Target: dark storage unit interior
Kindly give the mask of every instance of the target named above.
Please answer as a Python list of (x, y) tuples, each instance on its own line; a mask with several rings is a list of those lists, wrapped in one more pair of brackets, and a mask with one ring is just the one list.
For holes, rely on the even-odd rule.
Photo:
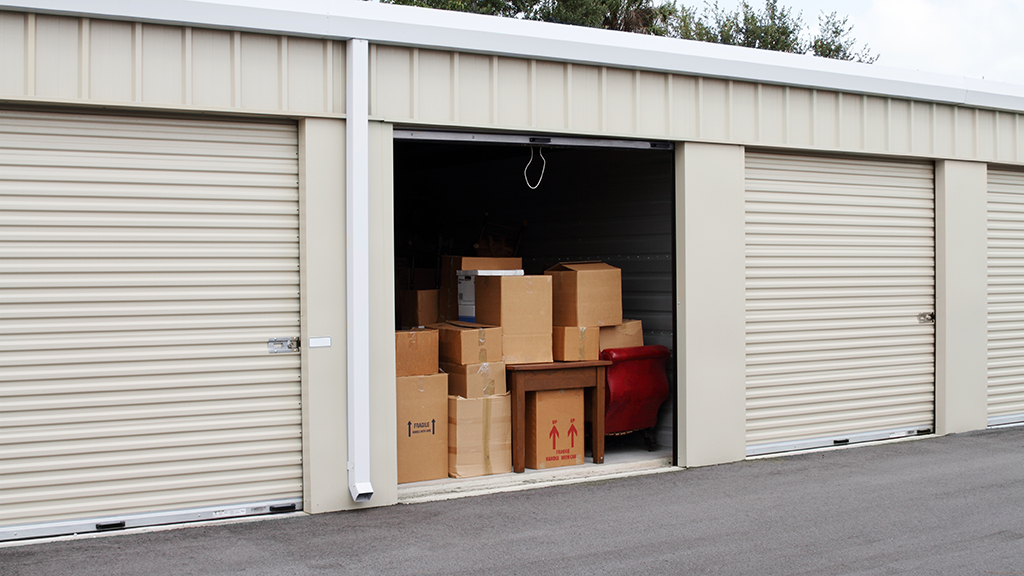
[[(396, 139), (394, 149), (396, 290), (436, 288), (440, 255), (521, 256), (526, 274), (539, 274), (558, 261), (603, 261), (622, 270), (623, 318), (642, 320), (645, 344), (660, 344), (674, 350), (675, 301), (674, 270), (674, 154), (673, 150), (590, 147), (550, 147)], [(660, 446), (672, 446), (671, 400), (661, 409), (657, 437)], [(670, 360), (669, 377), (674, 396), (675, 374)]]

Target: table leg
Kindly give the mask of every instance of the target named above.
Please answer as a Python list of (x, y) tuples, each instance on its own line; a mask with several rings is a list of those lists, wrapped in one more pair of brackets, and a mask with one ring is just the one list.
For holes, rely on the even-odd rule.
[(605, 428), (604, 424), (605, 410), (605, 366), (599, 366), (596, 370), (597, 384), (594, 389), (592, 404), (592, 459), (595, 464), (599, 464), (604, 462)]
[(525, 414), (526, 410), (525, 401), (526, 394), (525, 387), (525, 375), (520, 372), (512, 372), (511, 384), (512, 388), (512, 456), (513, 472), (518, 473), (525, 472), (525, 443), (526, 429)]

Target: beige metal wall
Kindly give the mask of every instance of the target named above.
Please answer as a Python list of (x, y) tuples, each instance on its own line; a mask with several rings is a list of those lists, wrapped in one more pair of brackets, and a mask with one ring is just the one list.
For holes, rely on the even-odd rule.
[[(370, 503), (353, 503), (348, 490), (347, 456), (346, 279), (346, 253), (345, 212), (345, 121), (330, 119), (307, 119), (299, 124), (301, 273), (303, 356), (303, 510), (313, 513), (386, 505), (397, 502), (394, 317), (392, 138), (390, 125), (370, 123), (371, 251), (371, 382), (371, 480), (375, 493)], [(332, 337), (330, 348), (308, 348), (309, 337)]]
[(1019, 114), (877, 97), (641, 71), (390, 46), (371, 47), (371, 115), (392, 122), (481, 127), (579, 134), (722, 142), (781, 147), (1024, 163), (1024, 135)]
[(343, 114), (345, 107), (345, 42), (216, 30), (8, 12), (0, 12), (0, 99), (55, 102), (112, 103), (150, 107), (297, 113), (304, 115)]
[[(388, 122), (678, 140), (690, 140), (1024, 164), (1024, 135), (1019, 114), (896, 99), (633, 70), (393, 46), (371, 46), (371, 116)], [(0, 14), (0, 99), (53, 102), (114, 103), (132, 106), (313, 115), (344, 115), (345, 42), (262, 34), (7, 12)]]

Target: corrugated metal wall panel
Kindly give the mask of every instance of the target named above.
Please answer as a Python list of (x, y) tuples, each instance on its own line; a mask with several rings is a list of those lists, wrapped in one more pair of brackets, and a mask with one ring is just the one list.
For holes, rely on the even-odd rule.
[(47, 100), (67, 100), (133, 103), (185, 108), (290, 111), (319, 115), (341, 115), (345, 112), (344, 67), (344, 42), (171, 26), (22, 13), (0, 12), (0, 52), (6, 56), (0, 64), (0, 95)]
[(990, 425), (1024, 421), (1024, 173), (989, 168), (988, 174), (988, 416)]
[(934, 420), (934, 324), (919, 324), (917, 314), (934, 311), (934, 183), (932, 165), (748, 153), (746, 165), (747, 257), (747, 431), (748, 455), (930, 429)]
[(297, 139), (296, 125), (9, 112), (0, 113), (0, 343), (0, 538), (11, 537), (13, 527), (75, 519), (302, 498), (299, 355), (267, 355), (267, 338), (299, 335)]
[(426, 50), (412, 47), (373, 45), (371, 49), (371, 115), (392, 122), (478, 129), (524, 130), (595, 136), (692, 140), (837, 151), (984, 160), (1024, 163), (1024, 137), (1019, 114), (892, 98), (587, 65)]

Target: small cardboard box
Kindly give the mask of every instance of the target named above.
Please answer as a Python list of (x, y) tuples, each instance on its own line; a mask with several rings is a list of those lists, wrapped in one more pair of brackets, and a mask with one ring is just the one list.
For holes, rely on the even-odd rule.
[(401, 292), (401, 325), (407, 327), (425, 326), (436, 323), (438, 319), (438, 308), (439, 290), (407, 290)]
[(599, 360), (599, 339), (600, 327), (568, 327), (554, 326), (553, 331), (553, 360), (558, 361), (574, 361)]
[(505, 364), (516, 364), (545, 363), (553, 361), (552, 334), (529, 334), (527, 335), (503, 335), (503, 360)]
[(622, 324), (617, 326), (603, 327), (600, 330), (599, 345), (601, 351), (610, 348), (635, 347), (644, 345), (642, 326), (641, 320), (623, 320)]
[(621, 270), (601, 262), (583, 262), (581, 263), (561, 263), (550, 268), (544, 273), (553, 277), (553, 324), (559, 326), (608, 326), (622, 324), (622, 303)]
[(397, 377), (396, 393), (397, 417), (397, 459), (398, 483), (402, 483), (443, 478), (448, 476), (447, 373), (425, 376)]
[(435, 324), (428, 327), (439, 330), (439, 361), (457, 364), (467, 364), (502, 361), (502, 340), (500, 327), (456, 321), (452, 321), (442, 324)]
[(429, 375), (438, 373), (438, 331), (431, 329), (418, 329), (404, 331), (396, 331), (396, 375), (399, 377), (419, 375)]
[(510, 398), (507, 394), (468, 399), (454, 396), (448, 396), (448, 475), (455, 478), (464, 478), (512, 472), (511, 451), (511, 407)]
[(502, 326), (503, 335), (552, 335), (552, 280), (550, 276), (481, 276), (476, 279), (476, 319), (477, 323)]
[(464, 398), (476, 398), (487, 396), (504, 394), (506, 390), (505, 366), (504, 362), (492, 362), (464, 365), (441, 362), (440, 367), (448, 376), (448, 394), (452, 396), (460, 396)]
[(563, 390), (538, 391), (527, 395), (526, 408), (526, 468), (541, 469), (582, 464), (584, 459), (584, 440), (583, 436), (584, 396), (582, 389), (567, 389)]
[(458, 291), (457, 270), (493, 270), (522, 269), (522, 258), (498, 258), (482, 257), (442, 256), (439, 301), (439, 320), (458, 320)]

